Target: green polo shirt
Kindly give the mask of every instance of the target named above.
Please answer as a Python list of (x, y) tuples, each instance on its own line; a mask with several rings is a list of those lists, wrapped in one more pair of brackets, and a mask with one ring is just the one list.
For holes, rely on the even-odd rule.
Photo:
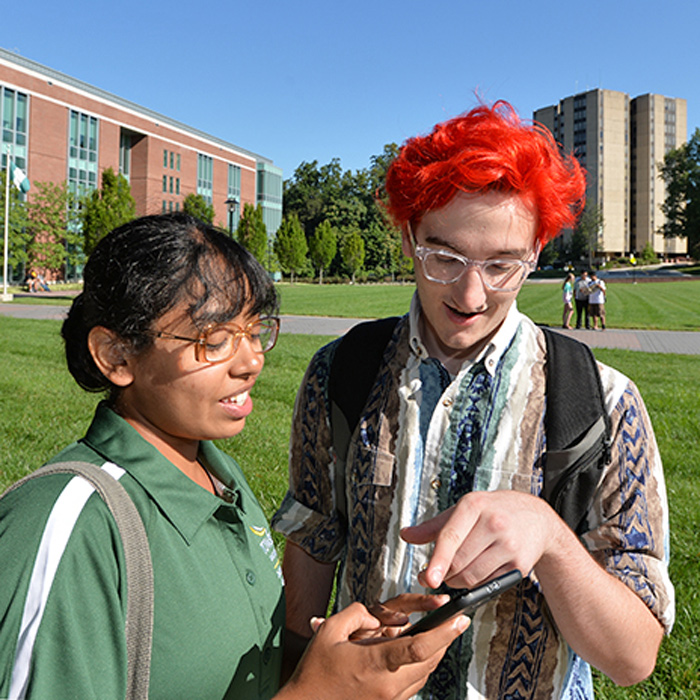
[[(140, 513), (149, 539), (154, 573), (154, 628), (149, 698), (166, 700), (253, 699), (270, 698), (277, 690), (281, 656), (281, 632), (284, 622), (284, 602), (280, 566), (264, 515), (237, 464), (210, 443), (202, 442), (201, 455), (213, 474), (230, 489), (226, 501), (196, 485), (108, 407), (101, 403), (86, 436), (57, 455), (52, 461), (81, 460), (101, 466), (110, 461), (125, 471), (120, 479)], [(126, 652), (124, 631), (126, 608), (125, 564), (118, 529), (106, 505), (94, 491), (85, 497), (86, 481), (69, 475), (53, 475), (30, 481), (0, 501), (0, 698), (9, 697), (11, 687), (26, 687), (26, 698), (59, 700), (124, 698), (126, 683)]]

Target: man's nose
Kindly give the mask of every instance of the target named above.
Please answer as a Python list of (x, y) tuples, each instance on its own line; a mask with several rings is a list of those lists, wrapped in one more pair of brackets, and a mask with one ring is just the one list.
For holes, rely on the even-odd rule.
[(478, 311), (486, 306), (487, 290), (482, 278), (481, 271), (477, 266), (469, 265), (461, 277), (454, 283), (453, 296), (454, 300), (459, 304), (460, 310), (468, 313)]

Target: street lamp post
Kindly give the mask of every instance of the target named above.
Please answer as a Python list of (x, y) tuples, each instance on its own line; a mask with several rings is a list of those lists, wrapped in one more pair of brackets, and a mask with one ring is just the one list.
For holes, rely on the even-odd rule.
[(229, 221), (229, 231), (233, 236), (233, 217), (239, 202), (237, 198), (233, 196), (229, 196), (225, 201), (226, 206), (227, 205)]

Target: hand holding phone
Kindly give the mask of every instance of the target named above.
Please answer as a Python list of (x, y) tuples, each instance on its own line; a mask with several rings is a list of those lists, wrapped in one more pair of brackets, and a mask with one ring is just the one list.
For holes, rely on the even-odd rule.
[(456, 596), (449, 602), (426, 615), (419, 621), (402, 632), (400, 636), (411, 636), (431, 629), (458, 614), (472, 615), (477, 608), (487, 602), (494, 599), (506, 590), (514, 586), (522, 580), (522, 575), (519, 570), (515, 569), (467, 592)]

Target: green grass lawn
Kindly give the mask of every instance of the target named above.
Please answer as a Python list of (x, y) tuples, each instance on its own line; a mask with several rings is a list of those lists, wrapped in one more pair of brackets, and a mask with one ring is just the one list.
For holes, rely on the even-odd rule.
[[(624, 328), (670, 330), (700, 330), (700, 279), (679, 282), (631, 283), (608, 283), (607, 318), (609, 328)], [(283, 283), (278, 285), (281, 299), (281, 313), (290, 315), (333, 316), (353, 318), (374, 318), (403, 314), (408, 309), (414, 289), (413, 283), (370, 285)], [(530, 281), (525, 284), (518, 297), (519, 308), (538, 323), (554, 326), (562, 324), (561, 282), (540, 282)], [(39, 295), (18, 297), (11, 303), (32, 304), (69, 305), (72, 299), (71, 292), (59, 297), (47, 297)]]
[[(630, 284), (626, 283), (609, 283), (606, 307), (608, 327), (613, 328), (627, 328), (673, 330), (700, 330), (700, 281), (691, 281)], [(371, 318), (402, 314), (408, 309), (414, 288), (413, 284), (379, 285), (344, 285), (280, 284), (279, 288), (282, 302), (282, 313), (293, 315), (322, 315), (346, 317)], [(562, 316), (561, 287), (560, 283), (527, 282), (519, 294), (518, 307), (538, 323), (556, 326), (560, 325)]]
[[(627, 351), (598, 349), (595, 356), (633, 378), (640, 387), (653, 421), (664, 461), (671, 512), (671, 574), (677, 590), (677, 621), (673, 634), (664, 641), (657, 668), (650, 680), (629, 690), (617, 688), (605, 678), (596, 678), (597, 698), (612, 699), (700, 698), (700, 646), (695, 629), (700, 618), (700, 595), (697, 584), (700, 577), (700, 510), (697, 506), (697, 476), (700, 463), (700, 421), (696, 391), (700, 383), (700, 357), (646, 354)], [(57, 322), (13, 319), (0, 316), (0, 456), (0, 490), (27, 472), (33, 470), (68, 443), (84, 434), (99, 397), (79, 390), (65, 368)], [(220, 444), (241, 463), (269, 518), (286, 491), (288, 434), (295, 393), (306, 365), (313, 352), (329, 338), (285, 335), (267, 359), (266, 367), (254, 391), (255, 409), (241, 435)], [(351, 287), (327, 287), (345, 292)]]

